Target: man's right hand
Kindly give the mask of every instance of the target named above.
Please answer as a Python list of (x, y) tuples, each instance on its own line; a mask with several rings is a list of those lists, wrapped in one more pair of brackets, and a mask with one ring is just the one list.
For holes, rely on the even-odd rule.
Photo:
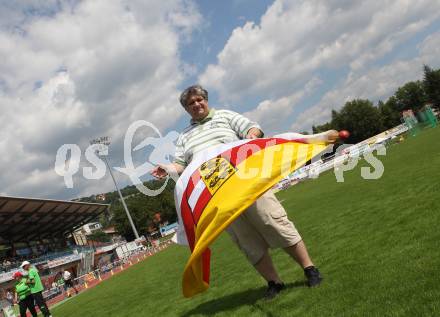
[(165, 166), (159, 165), (155, 166), (150, 172), (150, 174), (154, 177), (158, 179), (162, 179), (169, 175), (168, 174), (168, 173)]
[(181, 174), (185, 168), (185, 167), (179, 164), (173, 163), (169, 164), (160, 164), (153, 168), (150, 172), (151, 175), (158, 179), (162, 179), (166, 177), (171, 173), (171, 174), (173, 178), (176, 173), (177, 177)]

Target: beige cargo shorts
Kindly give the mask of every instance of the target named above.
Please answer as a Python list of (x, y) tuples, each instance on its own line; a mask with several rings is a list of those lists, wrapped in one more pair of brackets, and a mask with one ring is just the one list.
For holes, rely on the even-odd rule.
[(294, 225), (288, 218), (285, 210), (272, 191), (272, 189), (263, 195), (241, 215), (226, 229), (232, 239), (246, 256), (250, 263), (254, 265), (258, 263), (268, 248), (285, 248), (296, 244), (302, 240)]

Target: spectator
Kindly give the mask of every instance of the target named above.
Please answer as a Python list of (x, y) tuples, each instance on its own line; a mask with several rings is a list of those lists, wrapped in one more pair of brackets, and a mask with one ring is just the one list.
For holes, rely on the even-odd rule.
[(14, 304), (14, 297), (13, 293), (9, 290), (7, 290), (6, 297), (7, 301), (9, 302), (11, 306)]
[(43, 296), (42, 293), (44, 289), (41, 279), (38, 273), (38, 271), (35, 267), (31, 267), (30, 262), (24, 261), (21, 266), (28, 274), (28, 284), (30, 285), (30, 289), (36, 304), (38, 306), (44, 317), (51, 317), (51, 315)]
[(21, 317), (26, 317), (28, 308), (33, 317), (37, 317), (37, 313), (35, 309), (34, 303), (34, 299), (32, 295), (31, 290), (28, 284), (28, 280), (25, 278), (21, 272), (18, 271), (14, 273), (13, 277), (15, 280), (15, 303), (18, 303)]
[(65, 270), (63, 274), (64, 286), (66, 293), (67, 291), (67, 296), (69, 297), (71, 296), (70, 293), (69, 289), (72, 288), (74, 289), (76, 295), (78, 292), (73, 283), (72, 276), (72, 274), (67, 270)]

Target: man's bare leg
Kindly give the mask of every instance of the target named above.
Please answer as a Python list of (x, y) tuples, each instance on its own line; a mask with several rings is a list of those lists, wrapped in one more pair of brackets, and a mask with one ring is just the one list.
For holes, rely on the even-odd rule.
[(304, 273), (307, 279), (307, 283), (309, 287), (313, 287), (318, 285), (322, 282), (322, 277), (318, 269), (316, 268), (311, 260), (306, 247), (302, 240), (295, 245), (283, 249), (304, 269)]
[(300, 265), (303, 269), (307, 267), (314, 266), (313, 262), (311, 260), (306, 247), (303, 241), (302, 240), (296, 244), (295, 245), (284, 248), (285, 251)]
[(267, 250), (266, 251), (263, 256), (258, 263), (254, 265), (255, 268), (260, 274), (267, 282), (272, 281), (276, 283), (282, 283), (282, 282), (278, 275), (274, 266), (271, 258)]

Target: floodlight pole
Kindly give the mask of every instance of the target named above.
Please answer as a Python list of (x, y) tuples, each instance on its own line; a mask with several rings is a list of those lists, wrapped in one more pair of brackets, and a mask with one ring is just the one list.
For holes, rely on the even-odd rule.
[[(123, 206), (130, 224), (136, 239), (139, 239), (139, 235), (133, 221), (123, 197), (115, 179), (114, 175), (113, 175), (111, 167), (110, 167), (107, 159), (106, 156), (102, 156), (107, 167), (109, 171), (113, 181), (118, 193)], [(92, 144), (103, 144), (108, 146), (110, 144), (109, 139), (108, 137), (102, 137), (89, 142)], [(99, 150), (98, 153), (99, 155)]]

